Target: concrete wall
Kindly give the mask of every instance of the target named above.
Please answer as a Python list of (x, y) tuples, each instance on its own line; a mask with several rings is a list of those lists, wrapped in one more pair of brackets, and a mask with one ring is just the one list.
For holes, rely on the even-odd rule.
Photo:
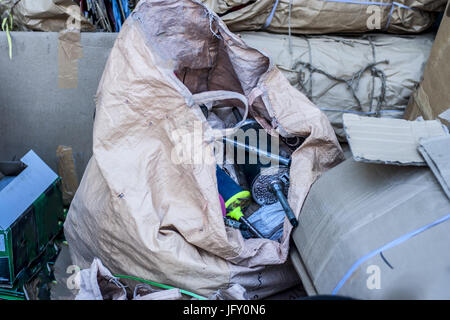
[(59, 144), (73, 146), (78, 175), (80, 179), (92, 152), (92, 136), (93, 118), (95, 105), (94, 97), (107, 59), (117, 34), (105, 33), (83, 33), (81, 39), (83, 50), (83, 57), (78, 62), (78, 87), (74, 89), (59, 89), (58, 84), (58, 33), (24, 32), (12, 32), (13, 60), (9, 59), (7, 38), (5, 33), (1, 31), (0, 37), (0, 160), (10, 160), (14, 157), (21, 158), (29, 149), (33, 149), (49, 166), (56, 170), (56, 149)]

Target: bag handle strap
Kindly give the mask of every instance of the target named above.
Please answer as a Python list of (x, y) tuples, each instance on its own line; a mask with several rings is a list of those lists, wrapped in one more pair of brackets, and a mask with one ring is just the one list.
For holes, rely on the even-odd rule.
[(215, 91), (209, 91), (196, 94), (192, 95), (191, 106), (194, 105), (206, 104), (212, 102), (220, 100), (226, 100), (235, 99), (239, 100), (243, 103), (245, 107), (245, 111), (242, 120), (237, 123), (233, 128), (221, 129), (213, 129), (214, 137), (217, 138), (221, 138), (224, 136), (229, 136), (235, 134), (236, 132), (243, 124), (247, 119), (248, 115), (249, 105), (247, 98), (243, 95), (237, 92), (221, 90)]

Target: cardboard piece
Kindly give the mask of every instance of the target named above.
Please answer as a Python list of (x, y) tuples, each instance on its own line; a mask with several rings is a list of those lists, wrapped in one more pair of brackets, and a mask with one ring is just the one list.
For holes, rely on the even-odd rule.
[(400, 119), (396, 119), (365, 117), (350, 114), (344, 114), (343, 119), (344, 123), (344, 127), (354, 160), (365, 162), (404, 165), (425, 165), (425, 161), (417, 150), (420, 139), (446, 135), (447, 131), (440, 121), (435, 120), (425, 121), (408, 121)]
[(421, 153), (428, 165), (431, 169), (447, 195), (450, 199), (450, 136), (442, 136), (444, 137), (439, 137), (423, 140), (420, 141), (419, 151)]
[(448, 82), (450, 74), (450, 64), (447, 62), (450, 61), (450, 2), (449, 2), (432, 48), (429, 60), (426, 66), (422, 83), (410, 100), (407, 111), (405, 114), (405, 119), (414, 120), (420, 115), (426, 120), (436, 119), (438, 115), (447, 110), (450, 106), (450, 90), (448, 90)]

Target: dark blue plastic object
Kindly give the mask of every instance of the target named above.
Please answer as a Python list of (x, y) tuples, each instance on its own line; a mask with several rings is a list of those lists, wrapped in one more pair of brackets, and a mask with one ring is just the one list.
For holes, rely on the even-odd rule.
[(233, 196), (244, 190), (231, 178), (218, 166), (216, 166), (216, 172), (218, 188), (219, 193), (223, 198), (225, 202), (225, 203)]

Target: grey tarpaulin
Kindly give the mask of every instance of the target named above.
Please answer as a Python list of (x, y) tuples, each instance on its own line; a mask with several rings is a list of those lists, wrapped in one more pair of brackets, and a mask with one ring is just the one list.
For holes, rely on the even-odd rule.
[(292, 235), (296, 246), (293, 250), (293, 261), (309, 294), (337, 294), (362, 299), (450, 299), (450, 293), (448, 289), (450, 257), (448, 246), (450, 239), (450, 202), (430, 170), (425, 167), (402, 167), (376, 164), (360, 163), (349, 159), (326, 173), (313, 185), (303, 207), (299, 220), (299, 226)]

